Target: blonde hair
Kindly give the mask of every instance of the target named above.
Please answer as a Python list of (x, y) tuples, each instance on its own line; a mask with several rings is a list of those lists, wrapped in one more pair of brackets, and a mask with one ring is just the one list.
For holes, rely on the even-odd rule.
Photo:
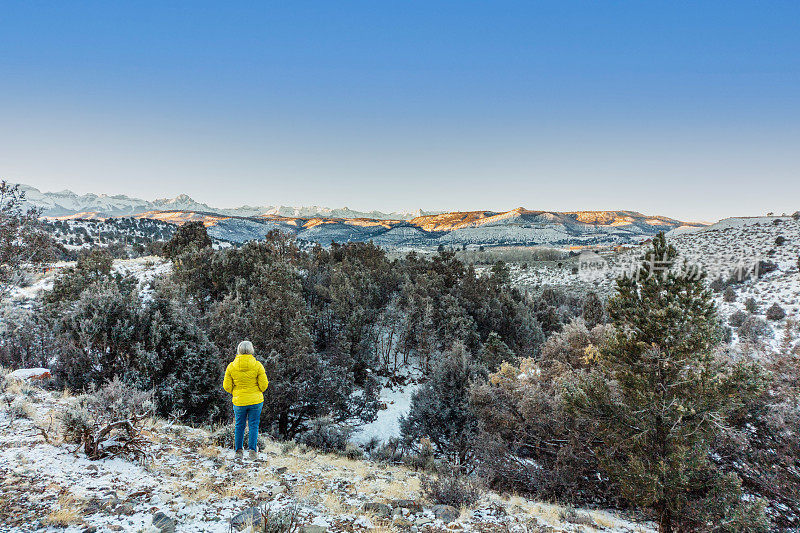
[(240, 342), (237, 348), (237, 354), (254, 354), (254, 349), (253, 345), (250, 341), (247, 340)]

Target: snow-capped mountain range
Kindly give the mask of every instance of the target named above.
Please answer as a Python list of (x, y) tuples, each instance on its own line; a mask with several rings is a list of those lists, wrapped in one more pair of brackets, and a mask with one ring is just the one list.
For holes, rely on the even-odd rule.
[(266, 206), (262, 207), (215, 208), (184, 195), (171, 199), (143, 200), (121, 195), (78, 195), (70, 191), (44, 193), (32, 187), (24, 186), (28, 204), (40, 208), (44, 217), (67, 219), (81, 219), (127, 217), (147, 218), (179, 225), (192, 220), (203, 221), (212, 237), (234, 242), (242, 242), (262, 238), (271, 228), (294, 234), (298, 239), (329, 245), (333, 242), (372, 241), (381, 246), (394, 247), (412, 247), (486, 245), (528, 246), (533, 245), (586, 245), (631, 243), (653, 235), (661, 231), (689, 230), (704, 224), (683, 222), (663, 216), (650, 216), (634, 211), (586, 211), (564, 212), (529, 210), (522, 207), (505, 212), (479, 211), (436, 213), (403, 213), (359, 212), (344, 208)]
[(25, 192), (27, 204), (42, 209), (42, 215), (48, 217), (62, 217), (83, 214), (96, 218), (132, 216), (151, 211), (184, 211), (214, 213), (225, 215), (247, 217), (265, 215), (293, 217), (361, 218), (405, 220), (420, 216), (422, 212), (399, 212), (385, 213), (377, 211), (364, 212), (352, 210), (346, 207), (340, 208), (332, 208), (317, 206), (292, 207), (288, 206), (243, 206), (232, 208), (213, 207), (196, 201), (184, 193), (171, 199), (165, 198), (149, 201), (124, 195), (87, 194), (79, 195), (69, 190), (57, 192), (43, 192), (34, 187), (20, 184), (20, 188)]

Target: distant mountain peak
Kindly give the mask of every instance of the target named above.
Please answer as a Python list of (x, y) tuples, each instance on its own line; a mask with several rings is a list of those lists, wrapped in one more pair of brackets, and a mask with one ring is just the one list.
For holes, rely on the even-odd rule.
[(185, 194), (180, 194), (171, 200), (171, 202), (194, 202), (194, 201), (189, 195)]
[(70, 190), (55, 192), (43, 192), (32, 186), (19, 184), (26, 194), (28, 204), (42, 209), (44, 216), (59, 217), (91, 212), (99, 216), (111, 217), (118, 216), (131, 216), (147, 212), (170, 210), (210, 212), (228, 216), (251, 217), (266, 215), (313, 218), (366, 218), (386, 220), (407, 220), (415, 217), (415, 213), (401, 212), (384, 213), (379, 211), (361, 212), (345, 207), (337, 209), (319, 206), (292, 207), (288, 206), (245, 206), (230, 208), (217, 208), (197, 201), (187, 194), (180, 194), (173, 198), (160, 198), (150, 201), (123, 195), (111, 195), (90, 193), (79, 195)]

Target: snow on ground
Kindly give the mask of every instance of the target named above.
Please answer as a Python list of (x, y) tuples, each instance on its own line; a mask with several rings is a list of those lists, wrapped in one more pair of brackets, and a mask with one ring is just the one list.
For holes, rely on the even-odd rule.
[(48, 269), (39, 271), (32, 276), (28, 283), (24, 286), (12, 286), (7, 298), (9, 302), (16, 303), (24, 303), (37, 297), (42, 291), (52, 289), (56, 273), (76, 263), (60, 261), (53, 264)]
[(361, 444), (374, 439), (383, 442), (400, 436), (400, 418), (408, 414), (410, 407), (412, 394), (418, 389), (418, 385), (413, 383), (407, 385), (391, 388), (383, 387), (380, 396), (380, 401), (387, 406), (378, 412), (376, 420), (360, 428), (352, 437), (353, 442)]
[[(114, 260), (112, 268), (114, 272), (124, 275), (131, 275), (137, 278), (141, 290), (146, 294), (149, 290), (149, 286), (153, 280), (169, 273), (172, 267), (171, 263), (158, 256), (145, 256), (132, 259), (120, 259)], [(62, 261), (50, 265), (47, 269), (36, 272), (26, 286), (13, 286), (5, 305), (26, 307), (44, 291), (51, 290), (56, 276), (65, 269), (76, 265), (76, 261), (66, 262)]]
[[(305, 447), (268, 441), (258, 462), (234, 463), (231, 450), (214, 445), (207, 430), (151, 420), (145, 427), (144, 436), (149, 442), (153, 459), (145, 466), (120, 458), (91, 461), (74, 445), (64, 443), (59, 436), (59, 412), (77, 400), (71, 395), (44, 391), (32, 384), (6, 384), (0, 411), (0, 532), (44, 531), (78, 533), (86, 530), (99, 532), (124, 531), (152, 533), (159, 531), (152, 523), (158, 512), (177, 521), (176, 532), (229, 532), (231, 518), (253, 506), (276, 512), (297, 507), (302, 533), (316, 533), (323, 530), (357, 532), (380, 530), (442, 531), (446, 525), (420, 493), (420, 473), (401, 466), (387, 465), (326, 454)], [(521, 532), (548, 526), (552, 532), (602, 531), (653, 532), (652, 524), (637, 524), (608, 511), (575, 510), (514, 496), (504, 497), (488, 492), (473, 509), (454, 510), (456, 518), (447, 528), (468, 531), (500, 531)], [(47, 442), (38, 428), (44, 428), (51, 443)]]
[(165, 275), (169, 273), (171, 269), (171, 263), (158, 256), (146, 256), (132, 259), (115, 260), (113, 266), (113, 270), (123, 275), (131, 275), (137, 278), (140, 283), (146, 283), (151, 281), (157, 277)]

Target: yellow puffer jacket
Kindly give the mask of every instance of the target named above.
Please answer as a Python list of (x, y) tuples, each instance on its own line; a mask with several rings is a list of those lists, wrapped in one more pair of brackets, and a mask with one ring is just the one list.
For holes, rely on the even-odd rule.
[(234, 361), (229, 364), (226, 369), (223, 385), (224, 390), (233, 395), (232, 401), (235, 406), (244, 406), (257, 404), (264, 401), (263, 393), (268, 387), (268, 381), (263, 364), (258, 361), (250, 354), (240, 354), (235, 357)]

